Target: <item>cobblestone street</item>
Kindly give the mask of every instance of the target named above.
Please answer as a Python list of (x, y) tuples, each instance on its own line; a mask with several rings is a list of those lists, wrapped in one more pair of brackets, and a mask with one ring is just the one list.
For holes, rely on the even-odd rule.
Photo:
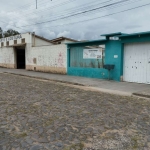
[(14, 75), (1, 73), (0, 76), (0, 150), (133, 150), (150, 150), (150, 100), (142, 99), (134, 97), (126, 97), (91, 91), (84, 90), (67, 85), (55, 82), (45, 81)]

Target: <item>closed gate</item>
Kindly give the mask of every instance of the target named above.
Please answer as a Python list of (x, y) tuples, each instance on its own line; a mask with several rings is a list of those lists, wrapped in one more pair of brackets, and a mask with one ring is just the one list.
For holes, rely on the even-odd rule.
[(130, 44), (125, 44), (124, 49), (124, 60), (123, 73), (123, 77), (124, 81), (130, 82), (145, 83), (150, 84), (150, 43), (132, 43)]

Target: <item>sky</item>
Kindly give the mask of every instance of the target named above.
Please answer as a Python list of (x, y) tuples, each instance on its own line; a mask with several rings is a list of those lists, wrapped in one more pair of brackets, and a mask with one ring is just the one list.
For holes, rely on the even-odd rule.
[[(150, 31), (150, 18), (149, 20), (150, 12), (150, 0), (37, 0), (37, 10), (36, 7), (36, 0), (12, 0), (14, 1), (6, 0), (1, 0), (0, 5), (0, 27), (5, 31), (9, 29), (13, 29), (18, 31), (21, 33), (31, 32), (35, 32), (36, 34), (49, 39), (52, 39), (63, 36), (74, 39), (79, 40), (94, 40), (104, 38), (99, 35), (117, 32), (130, 33)], [(132, 9), (132, 11), (124, 11), (128, 9)], [(140, 7), (134, 10), (132, 8)], [(142, 5), (147, 5), (142, 7)]]

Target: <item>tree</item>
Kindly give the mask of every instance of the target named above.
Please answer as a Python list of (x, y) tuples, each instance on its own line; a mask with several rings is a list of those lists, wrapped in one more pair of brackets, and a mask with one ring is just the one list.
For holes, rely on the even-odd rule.
[(8, 30), (3, 33), (4, 37), (15, 36), (13, 35), (21, 34), (19, 32), (15, 30), (10, 29)]
[(6, 38), (5, 37), (13, 36), (21, 33), (18, 32), (18, 31), (11, 29), (8, 30), (3, 32), (2, 28), (0, 26), (0, 38), (4, 38), (2, 37)]

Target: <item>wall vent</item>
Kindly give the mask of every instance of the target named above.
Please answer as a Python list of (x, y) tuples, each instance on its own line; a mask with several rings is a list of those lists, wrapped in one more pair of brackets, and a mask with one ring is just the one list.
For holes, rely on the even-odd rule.
[(25, 38), (20, 41), (23, 43), (25, 43)]
[(37, 62), (36, 58), (33, 58), (33, 63), (36, 64)]
[(17, 40), (14, 40), (14, 44), (17, 44)]
[(9, 41), (7, 41), (6, 44), (6, 46), (9, 46)]

